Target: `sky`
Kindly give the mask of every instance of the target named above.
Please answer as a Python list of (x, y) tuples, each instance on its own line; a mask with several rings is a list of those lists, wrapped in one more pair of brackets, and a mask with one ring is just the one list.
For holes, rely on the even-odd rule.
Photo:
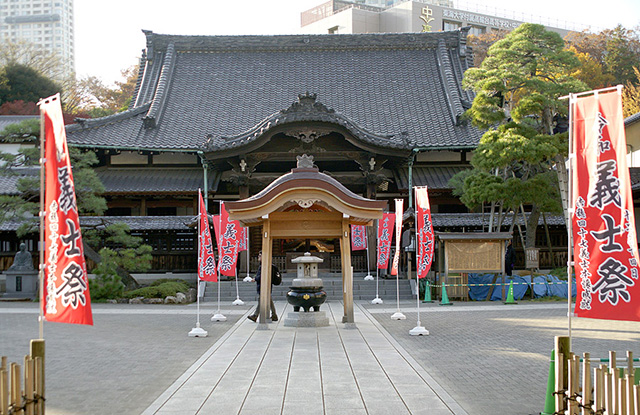
[[(113, 0), (107, 1), (75, 0), (76, 71), (79, 77), (96, 76), (108, 84), (121, 79), (121, 70), (137, 64), (145, 45), (145, 39), (142, 29), (164, 34), (191, 35), (248, 35), (295, 34), (300, 33), (300, 13), (324, 2), (325, 0)], [(621, 24), (629, 29), (640, 25), (640, 0), (540, 0), (533, 1), (519, 0), (483, 0), (481, 6), (474, 2), (461, 0), (459, 5), (468, 4), (476, 10), (480, 7), (488, 9), (485, 14), (499, 14), (509, 18), (511, 11), (515, 20), (525, 20), (521, 16), (531, 16), (560, 22), (569, 22), (590, 27), (596, 31)]]

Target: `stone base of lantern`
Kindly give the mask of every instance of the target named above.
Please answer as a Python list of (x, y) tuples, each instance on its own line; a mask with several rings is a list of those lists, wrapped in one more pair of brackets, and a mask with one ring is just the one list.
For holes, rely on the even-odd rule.
[(287, 317), (284, 321), (284, 326), (293, 327), (322, 327), (329, 326), (329, 319), (326, 315), (326, 311), (320, 311), (316, 312), (312, 311), (306, 312), (301, 310), (298, 312), (290, 312)]

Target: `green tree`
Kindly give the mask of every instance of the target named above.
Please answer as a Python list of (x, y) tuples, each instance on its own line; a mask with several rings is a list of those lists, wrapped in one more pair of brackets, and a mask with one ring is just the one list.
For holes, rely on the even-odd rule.
[(633, 68), (636, 78), (636, 83), (628, 82), (622, 92), (623, 109), (623, 113), (624, 117), (628, 117), (635, 114), (640, 112), (640, 71), (637, 66)]
[[(38, 226), (39, 196), (40, 183), (39, 174), (34, 174), (33, 169), (25, 174), (23, 168), (37, 165), (39, 158), (39, 137), (40, 127), (39, 120), (28, 120), (6, 128), (0, 134), (0, 138), (9, 141), (34, 142), (34, 147), (21, 149), (18, 154), (0, 153), (0, 176), (13, 177), (16, 182), (17, 194), (9, 195), (0, 195), (0, 223), (10, 219), (20, 221), (20, 225), (17, 232), (19, 237), (37, 231)], [(83, 244), (86, 256), (98, 264), (97, 270), (102, 282), (108, 283), (109, 287), (118, 286), (114, 281), (123, 281), (127, 287), (137, 288), (138, 284), (129, 273), (147, 271), (151, 265), (151, 247), (143, 244), (141, 238), (131, 236), (127, 226), (120, 223), (111, 224), (103, 221), (94, 227), (83, 226)], [(98, 161), (94, 152), (85, 152), (71, 147), (69, 151), (73, 171), (76, 197), (79, 213), (84, 216), (102, 215), (107, 209), (106, 201), (101, 195), (105, 191), (93, 167)]]
[(57, 83), (43, 75), (35, 69), (21, 64), (11, 63), (3, 68), (3, 72), (0, 75), (5, 80), (0, 82), (0, 105), (6, 102), (21, 100), (28, 102), (37, 102), (42, 98), (50, 96), (60, 92), (61, 88)]
[(524, 24), (490, 47), (486, 58), (480, 67), (469, 69), (465, 74), (463, 86), (476, 92), (476, 96), (467, 114), (475, 126), (487, 130), (474, 153), (472, 160), (473, 170), (454, 180), (464, 184), (456, 189), (462, 200), (471, 209), (489, 202), (501, 211), (521, 212), (525, 205), (530, 206), (525, 245), (531, 248), (535, 243), (535, 231), (541, 212), (560, 212), (561, 208), (556, 176), (553, 170), (558, 159), (567, 149), (566, 134), (554, 134), (558, 119), (567, 114), (567, 102), (558, 100), (561, 95), (586, 90), (587, 86), (570, 75), (580, 63), (573, 52), (564, 49), (564, 42), (558, 34), (547, 30), (541, 25)]

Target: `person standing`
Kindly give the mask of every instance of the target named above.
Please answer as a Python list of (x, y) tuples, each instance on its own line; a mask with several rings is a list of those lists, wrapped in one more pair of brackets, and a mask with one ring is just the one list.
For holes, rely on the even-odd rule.
[(512, 240), (509, 240), (507, 246), (505, 257), (505, 272), (507, 276), (512, 276), (512, 272), (514, 268), (515, 264), (516, 257), (514, 249), (512, 245)]
[[(261, 250), (258, 255), (258, 268), (255, 277), (251, 280), (257, 282), (258, 303), (256, 308), (253, 314), (246, 317), (252, 321), (256, 322), (260, 312), (260, 303), (261, 281), (261, 272), (262, 254)], [(272, 298), (271, 293), (271, 287), (267, 287), (269, 288), (269, 297), (271, 313), (271, 321), (278, 321), (275, 305)], [(277, 268), (272, 265), (272, 275), (277, 272)]]

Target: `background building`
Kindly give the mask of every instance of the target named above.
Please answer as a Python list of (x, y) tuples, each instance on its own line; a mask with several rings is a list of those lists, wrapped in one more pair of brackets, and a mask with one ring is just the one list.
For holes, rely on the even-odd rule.
[(556, 31), (563, 37), (571, 30), (582, 30), (583, 28), (560, 23), (553, 27), (533, 16), (521, 16), (519, 21), (512, 12), (510, 18), (475, 11), (459, 2), (448, 0), (417, 1), (407, 0), (332, 0), (301, 13), (301, 27), (304, 32), (316, 34), (347, 34), (384, 32), (388, 33), (411, 32), (431, 32), (455, 30), (469, 26), (471, 35), (478, 35), (493, 30), (512, 30), (525, 22), (545, 24), (548, 30)]
[(73, 0), (0, 0), (0, 38), (2, 42), (10, 41), (14, 43), (22, 41), (30, 42), (40, 49), (55, 52), (59, 55), (63, 68), (63, 76), (68, 76), (75, 72), (74, 35), (74, 13)]

